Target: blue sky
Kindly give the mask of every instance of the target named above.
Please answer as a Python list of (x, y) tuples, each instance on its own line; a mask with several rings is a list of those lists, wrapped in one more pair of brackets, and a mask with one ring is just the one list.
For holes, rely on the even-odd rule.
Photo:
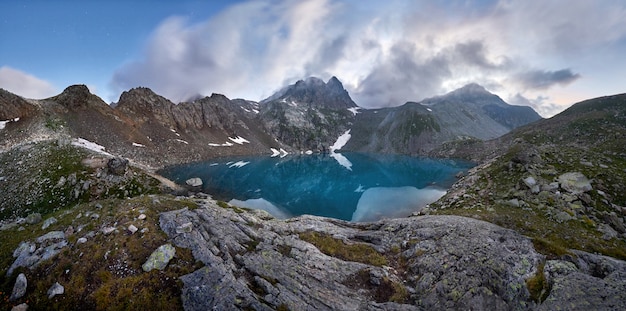
[(502, 0), (485, 1), (465, 0), (436, 1), (418, 0), (359, 1), (355, 0), (153, 1), (32, 1), (2, 0), (0, 4), (0, 87), (26, 97), (43, 98), (57, 94), (70, 84), (85, 84), (107, 102), (117, 101), (121, 92), (137, 86), (146, 86), (176, 102), (198, 94), (222, 93), (231, 98), (262, 99), (286, 84), (311, 76), (327, 79), (334, 75), (340, 79), (358, 104), (367, 107), (395, 106), (444, 93), (472, 82), (481, 84), (510, 103), (529, 105), (545, 116), (551, 116), (577, 101), (626, 91), (626, 2), (618, 0), (554, 0), (548, 1)]

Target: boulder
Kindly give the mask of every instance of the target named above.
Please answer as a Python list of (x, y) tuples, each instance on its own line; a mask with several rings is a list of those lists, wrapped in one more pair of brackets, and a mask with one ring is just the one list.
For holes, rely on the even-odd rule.
[(42, 219), (42, 215), (39, 213), (32, 213), (34, 214), (30, 214), (26, 217), (25, 222), (28, 224), (34, 224), (39, 223)]
[(42, 225), (42, 230), (44, 230), (48, 228), (51, 225), (57, 222), (57, 219), (55, 217), (51, 217), (47, 219), (46, 219)]
[(192, 187), (199, 187), (203, 185), (203, 181), (199, 178), (195, 177), (197, 178), (191, 178), (187, 180), (186, 179), (186, 184)]
[(52, 285), (47, 292), (49, 300), (50, 298), (51, 300), (54, 296), (64, 294), (64, 287), (60, 284), (58, 282), (54, 282), (56, 283)]
[(11, 295), (9, 299), (10, 301), (14, 301), (18, 299), (19, 299), (25, 295), (27, 287), (27, 281), (26, 276), (22, 273), (20, 273), (17, 278)]
[(569, 192), (573, 194), (579, 194), (593, 190), (589, 180), (582, 173), (578, 172), (569, 172), (559, 176), (558, 180), (562, 189)]
[(108, 161), (107, 166), (110, 173), (116, 175), (120, 176), (124, 175), (127, 169), (129, 162), (129, 160), (121, 158), (113, 158)]
[(23, 303), (18, 305), (17, 305), (12, 308), (11, 311), (27, 311), (29, 306), (25, 303)]
[(528, 177), (523, 179), (524, 184), (529, 188), (531, 188), (537, 184), (537, 183), (534, 177), (530, 176)]
[(146, 273), (154, 269), (163, 270), (174, 256), (175, 254), (175, 248), (170, 244), (164, 244), (158, 248), (151, 254), (147, 260), (142, 266), (143, 269)]

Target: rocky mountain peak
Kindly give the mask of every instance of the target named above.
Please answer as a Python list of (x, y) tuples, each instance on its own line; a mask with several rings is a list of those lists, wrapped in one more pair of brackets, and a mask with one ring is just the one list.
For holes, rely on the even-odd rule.
[(90, 106), (108, 106), (104, 101), (97, 96), (91, 93), (87, 86), (82, 84), (80, 85), (72, 85), (68, 87), (60, 94), (50, 99), (72, 110), (80, 109), (84, 109)]
[(344, 88), (341, 82), (336, 77), (332, 77), (327, 83), (320, 79), (315, 77), (310, 77), (306, 79), (298, 81), (294, 84), (286, 87), (268, 98), (262, 101), (264, 103), (276, 100), (287, 100), (305, 104), (316, 107), (320, 107), (336, 109), (343, 109), (357, 106)]
[(490, 98), (498, 96), (491, 93), (482, 86), (476, 83), (470, 83), (460, 88), (450, 92), (440, 97), (447, 98), (459, 98), (468, 99), (485, 98)]
[(166, 107), (173, 105), (173, 103), (167, 99), (155, 93), (151, 89), (144, 87), (138, 87), (122, 93), (118, 102), (116, 108), (127, 112), (131, 111), (138, 112), (144, 110), (151, 111), (157, 109), (163, 109)]

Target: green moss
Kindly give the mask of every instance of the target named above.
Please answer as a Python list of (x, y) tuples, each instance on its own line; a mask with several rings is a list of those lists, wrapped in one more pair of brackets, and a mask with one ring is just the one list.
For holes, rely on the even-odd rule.
[(300, 233), (299, 238), (314, 245), (323, 253), (344, 260), (359, 262), (376, 266), (380, 266), (387, 265), (388, 262), (386, 257), (377, 252), (373, 247), (363, 243), (347, 244), (340, 240), (326, 234), (311, 231), (309, 232)]
[(545, 277), (544, 272), (544, 267), (545, 263), (541, 263), (538, 267), (536, 274), (526, 280), (526, 285), (530, 294), (531, 299), (538, 303), (545, 301), (549, 294), (551, 289)]
[(68, 125), (66, 123), (64, 120), (55, 118), (47, 118), (45, 122), (45, 127), (53, 131), (57, 132), (61, 130)]

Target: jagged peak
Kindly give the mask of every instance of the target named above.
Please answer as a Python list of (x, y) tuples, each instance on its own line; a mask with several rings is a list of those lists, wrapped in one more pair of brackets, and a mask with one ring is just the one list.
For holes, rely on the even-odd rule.
[(126, 93), (126, 96), (133, 94), (140, 95), (159, 95), (154, 92), (154, 91), (147, 87), (137, 87), (133, 88), (129, 89), (131, 90), (125, 91), (123, 92), (121, 96), (124, 96)]
[(159, 95), (153, 91), (149, 88), (145, 87), (137, 87), (131, 89), (127, 91), (122, 92), (116, 106), (116, 109), (127, 110), (137, 110), (146, 109), (151, 106), (151, 107), (162, 106), (167, 106), (174, 105), (171, 101), (164, 97)]

